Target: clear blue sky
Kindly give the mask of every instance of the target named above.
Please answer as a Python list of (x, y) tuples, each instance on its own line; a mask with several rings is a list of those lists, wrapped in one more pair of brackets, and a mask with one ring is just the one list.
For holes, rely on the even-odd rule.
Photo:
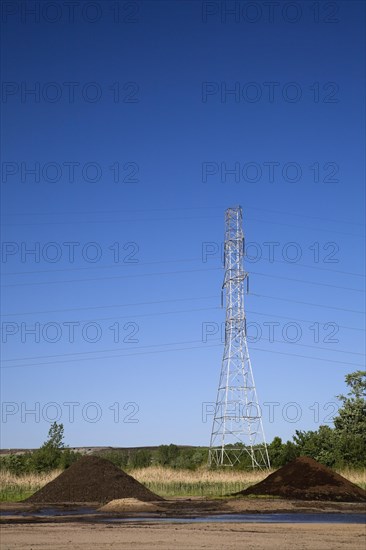
[[(290, 10), (283, 1), (270, 14), (264, 2), (237, 2), (237, 14), (225, 13), (225, 2), (175, 1), (126, 2), (79, 2), (72, 19), (63, 2), (45, 12), (43, 2), (25, 2), (38, 8), (36, 15), (25, 12), (21, 2), (3, 2), (2, 45), (2, 124), (1, 128), (3, 241), (2, 447), (37, 447), (45, 438), (53, 414), (64, 424), (67, 444), (131, 446), (170, 443), (207, 445), (212, 421), (202, 422), (202, 403), (215, 401), (223, 347), (218, 331), (225, 315), (219, 304), (223, 273), (219, 250), (223, 239), (225, 208), (241, 203), (250, 255), (259, 253), (258, 261), (245, 261), (250, 275), (250, 295), (245, 299), (252, 337), (258, 327), (263, 337), (249, 344), (260, 403), (277, 403), (272, 423), (265, 405), (263, 415), (267, 438), (291, 438), (296, 429), (314, 429), (331, 417), (336, 395), (345, 390), (344, 375), (364, 365), (363, 315), (365, 130), (365, 3), (360, 1), (328, 3), (294, 2)], [(274, 342), (269, 341), (269, 323), (275, 323)], [(39, 419), (25, 411), (40, 408)], [(327, 341), (338, 326), (337, 342)], [(272, 263), (268, 243), (275, 243)], [(69, 337), (70, 323), (75, 323), (73, 339)], [(33, 327), (39, 331), (39, 337), (26, 332)], [(96, 422), (87, 422), (96, 414), (102, 417)], [(33, 247), (39, 256), (24, 253)], [(203, 326), (212, 333), (203, 338)]]

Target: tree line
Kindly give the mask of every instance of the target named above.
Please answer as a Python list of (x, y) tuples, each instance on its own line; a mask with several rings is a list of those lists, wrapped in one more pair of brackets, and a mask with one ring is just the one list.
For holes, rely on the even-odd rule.
[[(267, 447), (272, 468), (278, 468), (297, 457), (303, 455), (309, 456), (327, 466), (340, 469), (345, 467), (360, 468), (366, 467), (366, 371), (360, 370), (346, 375), (345, 380), (348, 390), (347, 394), (337, 396), (341, 403), (338, 413), (334, 420), (334, 428), (324, 424), (314, 431), (296, 431), (291, 441), (283, 442), (280, 437), (275, 437)], [(208, 447), (184, 447), (171, 444), (160, 446), (152, 450), (146, 448), (103, 451), (98, 455), (110, 460), (118, 466), (126, 470), (156, 465), (178, 469), (196, 469), (207, 465)], [(18, 475), (33, 472), (39, 473), (59, 469), (64, 469), (80, 458), (81, 454), (71, 450), (64, 445), (64, 426), (55, 422), (51, 425), (46, 441), (38, 450), (21, 454), (11, 454), (0, 457), (0, 467)], [(238, 469), (251, 469), (251, 461), (249, 453), (243, 452), (240, 462), (234, 467)]]

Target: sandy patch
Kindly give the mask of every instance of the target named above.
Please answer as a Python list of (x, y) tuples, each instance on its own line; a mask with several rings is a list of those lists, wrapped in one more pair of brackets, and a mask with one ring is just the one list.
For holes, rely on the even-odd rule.
[(116, 512), (114, 513), (123, 512), (156, 512), (161, 511), (160, 507), (154, 503), (150, 502), (144, 502), (139, 500), (135, 498), (124, 498), (120, 499), (116, 499), (111, 501), (105, 505), (99, 508), (99, 511), (104, 512)]
[(225, 524), (182, 524), (178, 525), (160, 524), (149, 525), (123, 524), (104, 525), (91, 523), (89, 524), (31, 524), (6, 525), (2, 527), (2, 550), (43, 550), (51, 548), (55, 550), (89, 550), (94, 547), (100, 550), (127, 549), (144, 550), (149, 548), (183, 550), (196, 550), (204, 548), (212, 550), (236, 550), (240, 549), (253, 550), (328, 550), (344, 549), (365, 550), (365, 529), (364, 525), (338, 524)]

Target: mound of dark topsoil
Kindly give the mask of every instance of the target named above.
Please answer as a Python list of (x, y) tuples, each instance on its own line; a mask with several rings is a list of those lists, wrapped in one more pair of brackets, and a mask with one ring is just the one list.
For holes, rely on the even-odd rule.
[(309, 500), (343, 501), (346, 502), (361, 502), (366, 501), (366, 491), (311, 458), (303, 456), (295, 459), (270, 475), (262, 481), (255, 485), (235, 494), (238, 495), (261, 495), (276, 496), (290, 499)]
[(134, 498), (143, 501), (152, 501), (163, 500), (160, 496), (156, 495), (139, 482), (116, 466), (108, 460), (94, 456), (84, 456), (63, 472), (55, 479), (28, 498), (25, 502), (40, 503), (90, 502), (97, 502), (104, 503), (115, 499)]

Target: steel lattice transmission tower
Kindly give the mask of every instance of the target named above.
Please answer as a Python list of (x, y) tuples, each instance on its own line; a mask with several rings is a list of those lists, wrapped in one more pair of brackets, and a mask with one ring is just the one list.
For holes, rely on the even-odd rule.
[(244, 306), (244, 285), (248, 291), (248, 275), (244, 270), (244, 236), (242, 226), (242, 208), (238, 206), (225, 210), (225, 239), (224, 256), (225, 272), (223, 288), (226, 298), (225, 343), (210, 444), (209, 457), (209, 466), (232, 466), (239, 462), (243, 454), (247, 453), (250, 457), (252, 467), (265, 469), (270, 467), (270, 463), (264, 433), (260, 409), (257, 397), (247, 343), (246, 330), (246, 320)]

